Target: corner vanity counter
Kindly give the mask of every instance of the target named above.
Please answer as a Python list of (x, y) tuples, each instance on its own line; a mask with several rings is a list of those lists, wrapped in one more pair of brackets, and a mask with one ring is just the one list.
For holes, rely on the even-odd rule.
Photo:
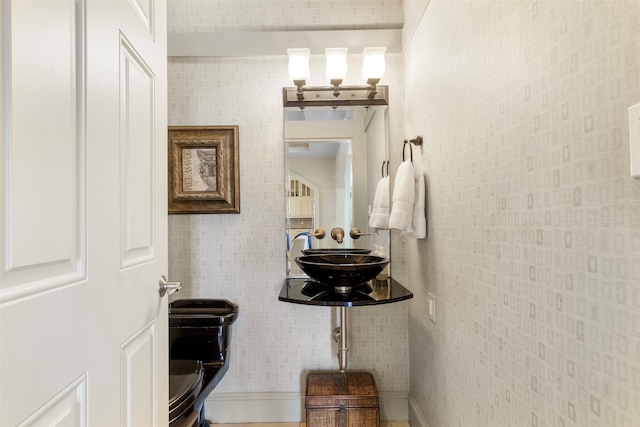
[(287, 278), (279, 295), (279, 301), (308, 305), (325, 306), (340, 306), (344, 307), (373, 305), (393, 303), (413, 298), (413, 294), (406, 288), (392, 278), (381, 280), (373, 280), (354, 288), (348, 293), (344, 294), (336, 292), (330, 287), (319, 283), (308, 278)]

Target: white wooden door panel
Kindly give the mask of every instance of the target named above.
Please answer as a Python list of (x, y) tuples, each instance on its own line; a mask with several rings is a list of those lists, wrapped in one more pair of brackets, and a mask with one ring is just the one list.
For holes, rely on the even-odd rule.
[[(2, 252), (6, 267), (0, 273), (0, 302), (21, 298), (84, 279), (86, 228), (84, 218), (84, 135), (79, 131), (83, 124), (84, 79), (78, 64), (82, 60), (83, 36), (82, 5), (71, 0), (56, 2), (3, 2), (3, 37), (6, 41), (4, 87), (7, 112), (4, 154), (4, 198), (6, 202), (5, 219), (5, 242)], [(32, 28), (44, 28), (48, 35), (47, 43), (42, 43)]]
[(87, 376), (86, 374), (77, 379), (25, 421), (20, 423), (19, 427), (85, 427), (88, 425), (87, 418)]
[[(76, 286), (60, 288), (50, 292), (4, 304), (0, 308), (0, 387), (0, 426), (14, 427), (36, 412), (40, 418), (47, 419), (49, 410), (56, 411), (57, 406), (53, 406), (47, 403), (56, 400), (57, 396), (64, 395), (69, 385), (90, 371), (86, 361), (88, 349), (78, 343), (86, 343), (91, 331), (87, 309), (81, 306), (74, 308), (69, 306), (69, 302), (81, 299), (88, 289), (85, 284)], [(48, 317), (43, 318), (43, 313), (48, 313)], [(71, 353), (65, 349), (75, 349)]]
[(157, 364), (156, 355), (156, 323), (154, 322), (143, 329), (123, 345), (121, 358), (122, 386), (121, 392), (122, 406), (122, 417), (121, 425), (128, 427), (148, 427), (156, 426), (156, 416), (157, 412), (156, 403), (158, 399), (155, 395), (156, 389), (156, 377), (155, 373)]
[(4, 64), (0, 70), (0, 122), (1, 146), (0, 233), (0, 426), (167, 426), (168, 420), (167, 298), (158, 297), (158, 280), (167, 270), (166, 147), (166, 6), (164, 1), (115, 0), (4, 0), (0, 5), (0, 47)]
[(122, 266), (126, 267), (150, 260), (153, 256), (154, 200), (153, 202), (154, 158), (154, 77), (150, 68), (125, 38), (121, 37), (120, 103), (121, 157), (121, 189), (122, 256)]
[(133, 8), (135, 10), (143, 24), (152, 38), (155, 37), (155, 28), (154, 21), (155, 11), (154, 4), (155, 4), (154, 0), (130, 0)]

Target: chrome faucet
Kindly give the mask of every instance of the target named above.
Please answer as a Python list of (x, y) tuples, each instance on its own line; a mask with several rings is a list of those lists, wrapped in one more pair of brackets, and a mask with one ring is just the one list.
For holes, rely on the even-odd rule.
[(336, 227), (331, 230), (331, 236), (338, 244), (342, 244), (343, 243), (344, 235), (344, 231), (341, 227)]

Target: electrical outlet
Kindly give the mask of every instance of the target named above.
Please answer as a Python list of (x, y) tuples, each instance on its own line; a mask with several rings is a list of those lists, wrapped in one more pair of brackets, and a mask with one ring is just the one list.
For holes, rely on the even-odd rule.
[(435, 296), (429, 292), (428, 297), (428, 315), (430, 320), (435, 324), (436, 322), (435, 300)]

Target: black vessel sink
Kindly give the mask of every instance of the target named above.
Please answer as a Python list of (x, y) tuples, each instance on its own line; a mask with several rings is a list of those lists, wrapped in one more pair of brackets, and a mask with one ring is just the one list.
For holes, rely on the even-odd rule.
[(318, 248), (316, 249), (308, 249), (302, 250), (303, 255), (312, 255), (335, 254), (370, 254), (372, 249), (348, 248)]
[(344, 254), (337, 254), (307, 255), (295, 258), (295, 261), (300, 267), (309, 277), (324, 285), (334, 287), (334, 290), (339, 293), (348, 293), (353, 287), (361, 285), (376, 277), (385, 267), (389, 263), (389, 259), (373, 255), (346, 253)]

